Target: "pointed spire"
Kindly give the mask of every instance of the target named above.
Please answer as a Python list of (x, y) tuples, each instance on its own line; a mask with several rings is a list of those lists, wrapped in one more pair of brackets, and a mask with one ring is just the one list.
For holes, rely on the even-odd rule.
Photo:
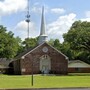
[(45, 26), (44, 13), (44, 5), (42, 8), (42, 12), (41, 25), (41, 30), (40, 35), (45, 35)]
[(45, 42), (46, 42), (47, 35), (46, 34), (45, 30), (45, 26), (44, 13), (44, 6), (42, 7), (42, 11), (41, 24), (41, 28), (40, 32), (39, 39), (38, 43), (41, 44)]

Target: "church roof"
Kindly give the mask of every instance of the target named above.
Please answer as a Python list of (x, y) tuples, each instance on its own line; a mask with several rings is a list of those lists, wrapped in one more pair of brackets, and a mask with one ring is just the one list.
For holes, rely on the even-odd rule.
[[(19, 59), (20, 58), (35, 48), (28, 48), (28, 49), (24, 51), (18, 55), (17, 55), (15, 59)], [(37, 47), (37, 46), (36, 45), (36, 47)]]
[(18, 56), (17, 55), (16, 59), (23, 58), (24, 57), (38, 48), (45, 44), (52, 48), (62, 55), (68, 60), (68, 57), (58, 50), (52, 46), (50, 45), (46, 42), (43, 43), (39, 45), (33, 49), (29, 49)]

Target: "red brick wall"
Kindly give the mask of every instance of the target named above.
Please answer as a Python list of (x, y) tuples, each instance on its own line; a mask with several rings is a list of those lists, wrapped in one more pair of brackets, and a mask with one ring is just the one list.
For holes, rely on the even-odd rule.
[(68, 68), (68, 72), (71, 73), (90, 73), (90, 68)]
[[(67, 74), (67, 70), (68, 64), (67, 66), (68, 63), (66, 59), (65, 61), (65, 57), (57, 51), (46, 44), (44, 44), (40, 47), (39, 47), (31, 52), (27, 55), (26, 55), (24, 59), (21, 60), (21, 70), (22, 73), (20, 74), (31, 74), (32, 72), (32, 60), (33, 62), (33, 72), (36, 73), (40, 73), (40, 58), (41, 56), (46, 54), (47, 55), (50, 57), (51, 61), (51, 71), (52, 73), (63, 74)], [(42, 51), (42, 49), (45, 45), (46, 46), (48, 47), (48, 52), (46, 52), (46, 53)], [(22, 69), (25, 69), (25, 71), (23, 70)]]

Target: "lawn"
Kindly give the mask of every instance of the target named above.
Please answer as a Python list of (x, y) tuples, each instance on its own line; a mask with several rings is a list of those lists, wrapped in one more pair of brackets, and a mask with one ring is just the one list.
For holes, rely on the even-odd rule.
[(34, 86), (31, 86), (31, 76), (29, 75), (13, 76), (5, 75), (0, 75), (0, 88), (60, 88), (65, 87), (63, 88), (68, 87), (90, 87), (90, 74), (81, 74), (83, 75), (79, 74), (78, 75), (76, 74), (71, 74), (67, 76), (57, 76), (53, 75), (49, 76), (35, 75), (34, 76)]

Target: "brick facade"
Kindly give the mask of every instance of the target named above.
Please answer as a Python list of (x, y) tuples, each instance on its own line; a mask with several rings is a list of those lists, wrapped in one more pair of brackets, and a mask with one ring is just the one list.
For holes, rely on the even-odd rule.
[(68, 68), (68, 73), (90, 73), (90, 68)]
[[(49, 72), (49, 73), (60, 74), (67, 74), (68, 70), (67, 72), (68, 68), (68, 61), (66, 59), (68, 58), (66, 56), (51, 46), (46, 43), (42, 43), (44, 44), (38, 46), (32, 50), (23, 55), (19, 60), (21, 61), (19, 63), (18, 60), (17, 60), (13, 62), (18, 62), (18, 63), (16, 66), (14, 63), (14, 67), (17, 66), (18, 70), (17, 68), (18, 72), (20, 69), (20, 73), (23, 74), (31, 74), (33, 69), (33, 73), (37, 74), (41, 72), (40, 69), (40, 59), (41, 61), (40, 57), (45, 56), (45, 58), (50, 57), (50, 62), (51, 62), (50, 65), (50, 71), (48, 68)], [(48, 67), (49, 63), (49, 62), (46, 62), (47, 67), (46, 68)], [(45, 47), (46, 49), (47, 47), (46, 51), (42, 49)], [(16, 70), (15, 72), (17, 72)]]

